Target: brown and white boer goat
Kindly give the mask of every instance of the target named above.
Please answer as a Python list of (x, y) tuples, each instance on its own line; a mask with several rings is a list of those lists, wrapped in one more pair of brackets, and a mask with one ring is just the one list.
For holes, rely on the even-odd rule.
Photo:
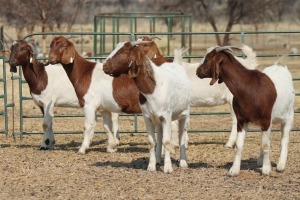
[[(172, 62), (170, 63), (166, 62), (159, 67), (147, 57), (139, 47), (129, 42), (124, 42), (119, 44), (107, 58), (104, 63), (103, 69), (106, 73), (116, 77), (122, 74), (127, 74), (133, 79), (141, 94), (140, 97), (140, 104), (147, 129), (149, 142), (151, 146), (150, 153), (150, 159), (148, 167), (148, 171), (155, 171), (157, 160), (161, 160), (161, 149), (163, 144), (165, 148), (164, 172), (169, 173), (173, 171), (170, 156), (170, 148), (171, 124), (173, 120), (179, 120), (180, 167), (187, 167), (185, 147), (185, 137), (187, 130), (187, 125), (189, 117), (190, 91), (190, 87), (187, 75), (183, 67), (177, 63)], [(154, 132), (157, 131), (157, 141)], [(180, 51), (175, 54), (181, 54), (181, 51)], [(158, 143), (155, 151), (156, 142)]]
[[(57, 63), (61, 63), (73, 85), (81, 106), (84, 107), (85, 116), (84, 131), (84, 139), (78, 153), (85, 153), (90, 144), (94, 132), (94, 128), (96, 124), (96, 118), (95, 111), (99, 110), (104, 120), (104, 126), (108, 133), (111, 128), (111, 117), (112, 113), (118, 113), (122, 112), (129, 113), (142, 113), (139, 104), (139, 92), (136, 86), (131, 79), (124, 75), (114, 78), (108, 75), (103, 72), (103, 64), (98, 62), (90, 62), (78, 54), (73, 43), (63, 36), (57, 36), (59, 37), (54, 37), (50, 45), (49, 58), (49, 62), (53, 64)], [(109, 137), (110, 144), (116, 144), (108, 151), (116, 151), (116, 145), (119, 141), (113, 137)]]
[(11, 47), (11, 52), (9, 60), (10, 68), (10, 72), (17, 72), (17, 66), (21, 64), (24, 77), (29, 87), (30, 93), (32, 97), (35, 104), (39, 106), (42, 112), (44, 117), (43, 122), (43, 128), (44, 132), (43, 141), (40, 147), (41, 150), (53, 149), (55, 142), (54, 134), (52, 127), (52, 119), (54, 116), (54, 107), (79, 107), (79, 102), (73, 87), (64, 71), (60, 65), (46, 65), (37, 61), (32, 48), (26, 41), (22, 40), (18, 40), (14, 41)]
[(237, 61), (228, 47), (217, 47), (205, 56), (204, 63), (200, 65), (196, 72), (200, 78), (211, 78), (210, 86), (217, 81), (220, 83), (224, 82), (233, 95), (233, 108), (237, 118), (237, 129), (238, 133), (236, 145), (236, 152), (234, 161), (232, 166), (228, 173), (229, 176), (236, 176), (240, 174), (241, 156), (249, 121), (256, 124), (262, 129), (260, 155), (258, 161), (258, 165), (262, 166), (262, 175), (268, 175), (271, 171), (271, 165), (269, 156), (270, 144), (270, 135), (272, 123), (280, 123), (282, 133), (280, 157), (277, 166), (277, 171), (282, 171), (285, 169), (288, 151), (289, 133), (292, 127), (294, 115), (293, 107), (295, 94), (291, 75), (286, 66), (273, 65), (264, 69), (263, 73), (257, 70), (247, 70), (241, 63)]
[[(225, 147), (229, 147), (233, 148), (236, 142), (237, 134), (237, 122), (235, 114), (233, 110), (232, 103), (233, 95), (229, 90), (224, 83), (220, 84), (216, 84), (210, 87), (209, 86), (209, 79), (199, 79), (195, 73), (200, 64), (205, 60), (203, 59), (198, 63), (194, 63), (184, 62), (182, 63), (188, 75), (192, 90), (191, 102), (190, 107), (211, 107), (226, 104), (227, 102), (230, 107), (232, 122), (232, 126), (230, 135)], [(163, 57), (163, 55), (161, 54), (157, 45), (152, 39), (147, 36), (144, 36), (137, 39), (143, 41), (151, 41), (150, 43), (146, 43), (139, 45), (139, 46), (152, 61), (156, 64), (167, 62), (170, 62), (170, 60)], [(242, 51), (246, 57), (245, 59), (243, 58), (236, 57), (246, 68), (251, 69), (255, 69), (258, 65), (256, 58), (256, 54), (248, 45), (243, 45)], [(174, 140), (176, 141), (176, 135), (173, 136)], [(209, 47), (208, 52), (213, 49)], [(174, 130), (175, 128), (173, 124)]]

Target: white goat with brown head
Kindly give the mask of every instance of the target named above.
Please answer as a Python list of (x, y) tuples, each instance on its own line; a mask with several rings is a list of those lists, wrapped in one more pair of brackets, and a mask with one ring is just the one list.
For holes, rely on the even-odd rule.
[[(149, 171), (156, 171), (156, 163), (160, 161), (161, 157), (161, 144), (163, 144), (165, 148), (164, 172), (169, 173), (173, 171), (170, 156), (170, 148), (171, 124), (172, 120), (179, 120), (180, 163), (180, 167), (187, 167), (185, 147), (185, 138), (189, 115), (189, 108), (191, 92), (190, 91), (190, 85), (185, 71), (183, 67), (176, 63), (165, 63), (159, 66), (152, 62), (136, 44), (139, 43), (121, 42), (117, 47), (107, 58), (103, 68), (104, 72), (113, 76), (118, 76), (122, 74), (128, 74), (131, 79), (132, 77), (140, 92), (140, 96), (139, 101), (143, 114), (148, 133), (149, 141), (151, 145), (150, 154), (150, 159), (148, 167)], [(156, 130), (158, 139), (156, 140), (154, 133)], [(157, 141), (156, 154), (155, 149), (156, 141)]]
[(40, 147), (41, 150), (53, 149), (55, 142), (54, 134), (52, 127), (52, 119), (54, 116), (54, 107), (79, 107), (79, 102), (74, 89), (65, 72), (60, 64), (52, 65), (46, 65), (37, 61), (32, 48), (26, 41), (22, 40), (18, 40), (14, 41), (11, 47), (11, 52), (9, 60), (10, 68), (10, 72), (17, 72), (17, 66), (21, 64), (24, 77), (29, 87), (30, 93), (32, 97), (35, 104), (40, 107), (44, 117), (43, 122), (43, 126), (44, 134), (43, 141)]

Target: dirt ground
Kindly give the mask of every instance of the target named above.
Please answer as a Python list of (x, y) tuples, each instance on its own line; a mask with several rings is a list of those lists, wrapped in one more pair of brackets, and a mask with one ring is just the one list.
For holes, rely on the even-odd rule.
[(76, 153), (82, 141), (82, 136), (78, 134), (56, 135), (56, 146), (54, 150), (48, 151), (42, 151), (38, 150), (43, 135), (24, 135), (22, 140), (12, 138), (1, 134), (0, 151), (1, 158), (0, 167), (0, 199), (110, 199), (300, 199), (300, 137), (299, 132), (293, 131), (290, 135), (289, 155), (286, 170), (282, 173), (276, 172), (275, 168), (278, 160), (280, 136), (279, 132), (273, 132), (271, 140), (271, 150), (272, 172), (270, 176), (262, 176), (256, 165), (256, 161), (259, 151), (260, 137), (259, 133), (248, 133), (242, 157), (241, 174), (237, 177), (230, 177), (226, 175), (233, 161), (234, 149), (223, 148), (229, 134), (215, 133), (189, 133), (190, 140), (187, 152), (189, 169), (179, 169), (177, 160), (179, 156), (178, 151), (172, 157), (174, 173), (170, 174), (163, 174), (163, 165), (158, 167), (157, 172), (147, 172), (147, 167), (149, 159), (149, 154), (146, 134), (121, 134), (121, 142), (116, 153), (106, 153), (107, 138), (105, 134), (96, 134), (91, 147), (84, 156)]

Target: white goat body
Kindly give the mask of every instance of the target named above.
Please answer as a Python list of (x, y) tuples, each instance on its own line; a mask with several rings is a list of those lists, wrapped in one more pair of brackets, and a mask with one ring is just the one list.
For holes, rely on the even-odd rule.
[(59, 63), (55, 65), (48, 65), (44, 67), (46, 71), (48, 79), (48, 83), (45, 89), (40, 93), (42, 94), (37, 94), (31, 93), (31, 95), (35, 104), (43, 108), (44, 112), (44, 118), (43, 127), (44, 131), (43, 142), (40, 149), (52, 149), (55, 143), (54, 134), (52, 128), (52, 119), (54, 116), (54, 107), (79, 107), (79, 102), (73, 87), (62, 67)]
[[(147, 129), (150, 146), (150, 159), (148, 167), (149, 171), (156, 171), (156, 163), (160, 163), (161, 156), (162, 144), (164, 145), (165, 156), (164, 171), (165, 173), (169, 173), (173, 171), (170, 156), (170, 149), (171, 127), (172, 120), (179, 120), (179, 143), (181, 144), (180, 153), (180, 167), (187, 167), (185, 147), (185, 137), (187, 130), (187, 125), (189, 117), (190, 91), (190, 84), (184, 68), (177, 63), (164, 63), (159, 67), (146, 57), (138, 47), (133, 47), (130, 43), (127, 42), (118, 44), (117, 48), (110, 54), (104, 64), (104, 70), (107, 74), (116, 75), (122, 73), (128, 73), (134, 80), (143, 96), (144, 100), (140, 101), (140, 104)], [(127, 60), (123, 59), (123, 53), (130, 58)], [(175, 51), (175, 54), (181, 54), (181, 51)], [(157, 133), (157, 142), (155, 135), (155, 130)]]
[(291, 75), (287, 67), (288, 66), (284, 66), (278, 65), (277, 63), (273, 65), (265, 68), (263, 71), (273, 82), (275, 86), (277, 94), (277, 97), (272, 110), (272, 122), (275, 123), (280, 123), (284, 124), (288, 123), (292, 125), (293, 123), (294, 115), (293, 104), (294, 106), (295, 93)]
[[(79, 107), (79, 102), (72, 84), (71, 83), (67, 75), (61, 65), (62, 64), (57, 64), (53, 65), (49, 64), (50, 65), (45, 66), (45, 71), (46, 69), (48, 80), (48, 84), (44, 91), (39, 95), (32, 93), (31, 94), (35, 103), (40, 106), (48, 105), (49, 104), (54, 104), (49, 107), (57, 106), (55, 107)], [(51, 113), (53, 114), (53, 110), (51, 110), (52, 112)]]
[[(169, 153), (171, 149), (168, 145), (171, 137), (171, 121), (178, 120), (179, 124), (179, 131), (181, 135), (179, 138), (179, 144), (181, 144), (180, 151), (180, 167), (187, 167), (185, 152), (186, 133), (189, 115), (189, 105), (191, 93), (190, 92), (190, 85), (184, 68), (176, 63), (165, 63), (159, 67), (151, 62), (151, 66), (154, 72), (154, 78), (157, 83), (153, 94), (144, 94), (147, 100), (147, 103), (141, 105), (145, 121), (148, 127), (152, 124), (157, 132), (158, 139), (157, 142), (156, 156), (154, 156), (154, 149), (150, 150), (150, 159), (148, 167), (148, 171), (154, 171), (156, 163), (160, 163), (161, 148), (163, 143), (165, 150), (165, 163), (164, 172), (169, 173), (173, 171)], [(151, 128), (147, 128), (150, 136), (150, 143), (155, 146), (154, 134)], [(162, 124), (161, 117), (163, 117), (167, 121), (165, 125)], [(182, 133), (183, 129), (185, 133)], [(162, 143), (159, 141), (163, 140)]]

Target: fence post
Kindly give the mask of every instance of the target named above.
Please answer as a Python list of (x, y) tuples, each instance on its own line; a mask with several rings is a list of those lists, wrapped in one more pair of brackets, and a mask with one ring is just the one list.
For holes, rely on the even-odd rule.
[[(0, 42), (2, 54), (0, 55), (0, 59), (2, 59), (2, 63), (3, 69), (2, 78), (0, 78), (0, 82), (3, 83), (3, 93), (0, 94), (0, 98), (3, 99), (3, 111), (0, 111), (0, 116), (3, 116), (4, 118), (4, 126), (2, 130), (0, 130), (1, 133), (8, 134), (8, 111), (7, 106), (8, 108), (7, 99), (7, 87), (6, 76), (5, 55), (5, 50), (3, 41), (4, 40), (0, 40)], [(1, 38), (3, 39), (3, 27), (1, 27)]]

